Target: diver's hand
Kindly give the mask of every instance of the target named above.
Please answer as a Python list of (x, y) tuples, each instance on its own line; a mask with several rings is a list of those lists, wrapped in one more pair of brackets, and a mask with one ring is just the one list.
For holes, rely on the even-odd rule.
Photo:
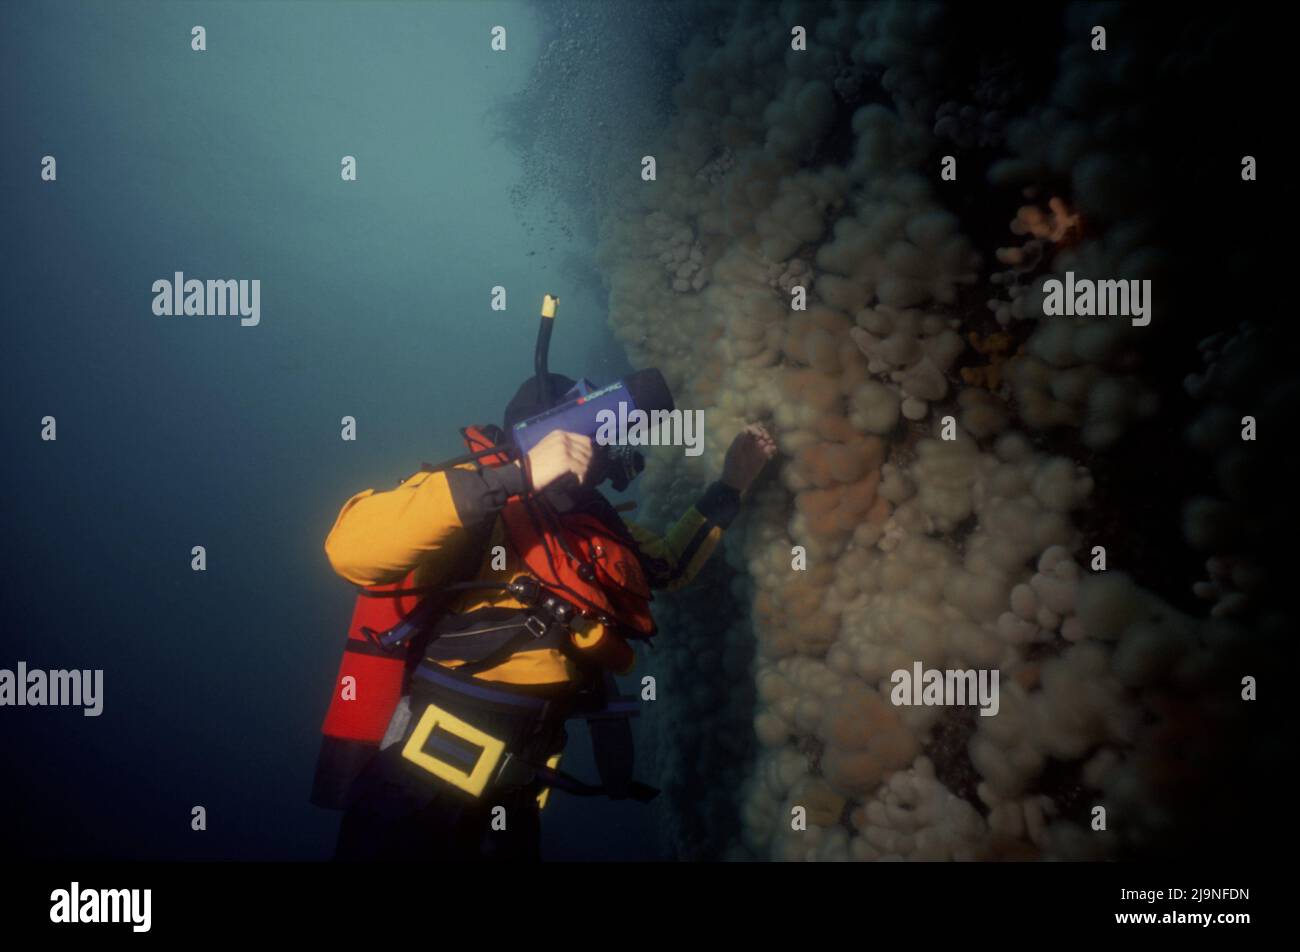
[(548, 434), (527, 454), (525, 471), (529, 476), (533, 491), (539, 492), (567, 476), (571, 476), (584, 485), (591, 474), (594, 459), (593, 442), (588, 436), (557, 430)]
[(721, 481), (743, 493), (748, 489), (767, 463), (777, 453), (777, 445), (774, 439), (762, 425), (752, 423), (738, 434), (727, 451), (724, 462)]

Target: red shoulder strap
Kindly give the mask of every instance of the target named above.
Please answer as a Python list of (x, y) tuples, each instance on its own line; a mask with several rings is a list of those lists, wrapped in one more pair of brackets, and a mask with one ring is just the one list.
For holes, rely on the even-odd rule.
[[(478, 452), (501, 444), (504, 439), (504, 435), (497, 427), (490, 425), (471, 425), (460, 429), (469, 452)], [(503, 465), (509, 461), (508, 454), (503, 453), (493, 454), (480, 458), (479, 463), (485, 466), (494, 466)]]

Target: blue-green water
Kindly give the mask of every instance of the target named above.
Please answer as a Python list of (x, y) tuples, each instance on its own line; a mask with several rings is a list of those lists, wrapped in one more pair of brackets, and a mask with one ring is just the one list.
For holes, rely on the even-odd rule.
[[(600, 288), (560, 275), (565, 263), (590, 255), (582, 239), (528, 224), (528, 200), (510, 201), (523, 177), (520, 157), (484, 113), (524, 86), (543, 39), (534, 12), (521, 4), (169, 3), (5, 4), (0, 41), (5, 148), (0, 151), (5, 358), (3, 551), (3, 666), (105, 669), (105, 712), (98, 719), (59, 709), (5, 711), (4, 839), (37, 856), (312, 858), (329, 854), (338, 818), (307, 804), (319, 728), (353, 601), (350, 587), (331, 573), (321, 544), (342, 502), (362, 488), (389, 488), (421, 463), (459, 453), (457, 426), (495, 420), (531, 363), (537, 308), (544, 291), (563, 297), (551, 368), (604, 380), (623, 370), (605, 327)], [(648, 814), (557, 797), (549, 811), (545, 848), (550, 857), (653, 856)], [(195, 278), (261, 280), (261, 323), (247, 328), (231, 317), (155, 317), (151, 284), (178, 271)], [(493, 24), (508, 26), (508, 53), (488, 48)], [(190, 831), (192, 806), (207, 808), (208, 831)], [(56, 157), (57, 181), (40, 180), (41, 156)], [(190, 570), (194, 545), (207, 547), (207, 571)], [(44, 416), (57, 419), (57, 442), (39, 439)], [(506, 312), (489, 308), (495, 285), (508, 289)], [(193, 25), (206, 27), (207, 51), (191, 50)], [(341, 180), (341, 159), (356, 157), (357, 181)], [(357, 440), (340, 439), (342, 417), (356, 417)]]

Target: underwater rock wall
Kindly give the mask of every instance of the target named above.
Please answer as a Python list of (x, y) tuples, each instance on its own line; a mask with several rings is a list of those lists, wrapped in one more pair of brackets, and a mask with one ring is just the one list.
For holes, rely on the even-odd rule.
[[(657, 449), (643, 479), (652, 524), (671, 521), (718, 472), (731, 438), (751, 420), (770, 426), (781, 449), (699, 592), (659, 599), (662, 636), (640, 667), (659, 680), (657, 757), (673, 849), (680, 858), (859, 859), (1115, 858), (1178, 851), (1188, 828), (1201, 829), (1207, 850), (1226, 823), (1212, 814), (1221, 778), (1267, 767), (1266, 750), (1283, 750), (1282, 726), (1242, 700), (1242, 681), (1277, 659), (1292, 613), (1262, 553), (1295, 506), (1286, 468), (1267, 468), (1239, 432), (1243, 413), (1275, 420), (1296, 408), (1296, 391), (1250, 369), (1268, 358), (1268, 329), (1183, 313), (1169, 167), (1152, 138), (1173, 82), (1190, 97), (1214, 51), (1217, 18), (1159, 33), (1150, 17), (1116, 4), (1056, 7), (998, 42), (1009, 14), (917, 2), (786, 2), (718, 6), (720, 29), (695, 36), (681, 51), (669, 126), (643, 149), (658, 163), (654, 182), (627, 173), (600, 222), (599, 265), (609, 287), (609, 321), (633, 365), (661, 367), (683, 408), (705, 410), (707, 448), (700, 458)], [(1046, 281), (1074, 278), (1152, 281), (1151, 321), (1042, 316)], [(1001, 674), (999, 711), (891, 703), (892, 671), (995, 669)], [(1188, 458), (1212, 454), (1181, 483), (1150, 485), (1143, 460)], [(1107, 27), (1108, 50), (1089, 48), (1093, 25)], [(940, 178), (943, 157), (956, 158), (956, 181)], [(793, 27), (806, 28), (807, 50), (791, 49)], [(793, 808), (806, 811), (807, 829), (792, 829)], [(1239, 177), (1235, 163), (1210, 173)]]

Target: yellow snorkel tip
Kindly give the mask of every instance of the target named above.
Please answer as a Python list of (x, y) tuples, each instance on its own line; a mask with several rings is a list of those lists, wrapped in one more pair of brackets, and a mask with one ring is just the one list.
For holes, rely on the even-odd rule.
[(559, 303), (559, 299), (549, 294), (545, 294), (543, 300), (541, 312), (541, 317), (551, 319), (555, 317), (557, 308)]

